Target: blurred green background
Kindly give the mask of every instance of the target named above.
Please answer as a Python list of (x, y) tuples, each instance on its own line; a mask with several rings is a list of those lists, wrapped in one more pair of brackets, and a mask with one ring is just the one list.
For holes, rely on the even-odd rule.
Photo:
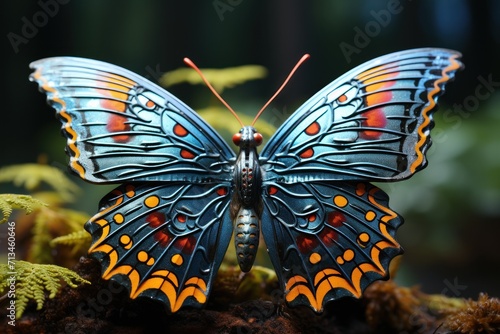
[[(313, 56), (298, 72), (291, 82), (263, 115), (264, 120), (277, 127), (304, 101), (335, 78), (358, 64), (387, 53), (415, 47), (434, 46), (456, 49), (462, 52), (465, 66), (440, 100), (433, 137), (434, 144), (428, 154), (429, 167), (406, 182), (379, 185), (390, 194), (392, 208), (405, 217), (405, 223), (398, 232), (398, 239), (406, 250), (397, 278), (400, 284), (408, 286), (418, 284), (427, 293), (441, 293), (454, 297), (476, 297), (481, 290), (500, 297), (500, 95), (500, 1), (446, 0), (315, 1), (279, 0), (139, 1), (42, 0), (38, 1), (5, 1), (0, 5), (3, 31), (1, 72), (3, 85), (0, 140), (1, 153), (0, 167), (14, 164), (35, 162), (41, 153), (46, 153), (50, 164), (66, 170), (65, 141), (60, 135), (60, 123), (54, 119), (54, 111), (46, 105), (45, 98), (28, 79), (30, 61), (49, 56), (68, 55), (94, 58), (117, 64), (156, 81), (162, 73), (184, 66), (181, 59), (187, 55), (200, 67), (220, 68), (251, 64), (262, 65), (268, 69), (268, 76), (224, 91), (224, 97), (241, 114), (253, 115), (275, 90), (298, 59), (306, 52)], [(169, 90), (195, 109), (204, 108), (215, 102), (206, 86), (174, 85)], [(99, 199), (110, 187), (89, 185), (72, 177), (84, 190), (75, 207), (93, 214)], [(5, 184), (0, 184), (0, 192), (21, 192)], [(4, 246), (5, 233), (0, 238)]]

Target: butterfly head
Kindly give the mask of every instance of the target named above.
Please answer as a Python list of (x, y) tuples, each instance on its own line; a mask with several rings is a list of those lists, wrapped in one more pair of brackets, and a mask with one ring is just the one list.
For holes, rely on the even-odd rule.
[(234, 134), (232, 139), (234, 144), (241, 148), (254, 148), (261, 145), (263, 137), (253, 126), (243, 126), (238, 133)]

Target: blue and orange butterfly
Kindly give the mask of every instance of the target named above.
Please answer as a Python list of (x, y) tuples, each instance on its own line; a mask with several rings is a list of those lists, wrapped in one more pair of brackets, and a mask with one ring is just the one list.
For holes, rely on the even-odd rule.
[(360, 297), (364, 289), (375, 280), (387, 279), (389, 262), (403, 251), (395, 238), (396, 229), (402, 224), (402, 218), (388, 207), (388, 196), (368, 181), (395, 181), (405, 179), (425, 167), (436, 101), (447, 83), (462, 66), (459, 52), (443, 49), (425, 48), (392, 53), (372, 60), (355, 68), (329, 84), (306, 102), (276, 131), (259, 154), (256, 149), (262, 141), (262, 135), (252, 126), (244, 126), (232, 139), (239, 148), (238, 156), (219, 135), (189, 107), (167, 91), (138, 75), (117, 66), (94, 60), (68, 57), (47, 58), (31, 63), (34, 73), (30, 76), (48, 96), (48, 102), (56, 109), (66, 138), (71, 170), (87, 181), (97, 183), (123, 183), (101, 200), (99, 212), (86, 223), (85, 228), (93, 237), (89, 253), (102, 263), (102, 278), (114, 280), (127, 287), (131, 298), (147, 297), (162, 301), (172, 313), (186, 306), (199, 307), (206, 303), (215, 277), (234, 231), (237, 256), (241, 269), (246, 272), (252, 267), (261, 231), (286, 300), (290, 306), (305, 305), (320, 313), (326, 302), (346, 296)]

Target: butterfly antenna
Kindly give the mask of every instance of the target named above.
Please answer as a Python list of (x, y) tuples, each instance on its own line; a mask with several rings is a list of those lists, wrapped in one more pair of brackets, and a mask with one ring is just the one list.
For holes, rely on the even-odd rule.
[(275, 93), (260, 110), (255, 117), (252, 123), (250, 124), (253, 126), (262, 113), (276, 97), (283, 89), (287, 84), (293, 75), (296, 71), (306, 60), (310, 58), (310, 54), (304, 54), (291, 71), (283, 83)]
[(208, 80), (197, 66), (189, 58), (185, 57), (183, 60), (185, 64), (186, 64), (192, 68), (197, 72), (208, 87), (212, 92), (224, 105), (235, 117), (242, 127), (244, 127), (244, 125), (240, 118), (239, 118), (237, 114), (212, 86)]

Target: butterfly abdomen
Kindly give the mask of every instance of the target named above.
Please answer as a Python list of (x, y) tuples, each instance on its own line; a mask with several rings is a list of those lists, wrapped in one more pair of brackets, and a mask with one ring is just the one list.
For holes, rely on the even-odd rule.
[(254, 210), (252, 209), (241, 207), (235, 220), (235, 226), (234, 230), (237, 258), (240, 268), (244, 272), (248, 272), (252, 268), (256, 255), (259, 243), (259, 236), (260, 232), (259, 225), (259, 218)]

